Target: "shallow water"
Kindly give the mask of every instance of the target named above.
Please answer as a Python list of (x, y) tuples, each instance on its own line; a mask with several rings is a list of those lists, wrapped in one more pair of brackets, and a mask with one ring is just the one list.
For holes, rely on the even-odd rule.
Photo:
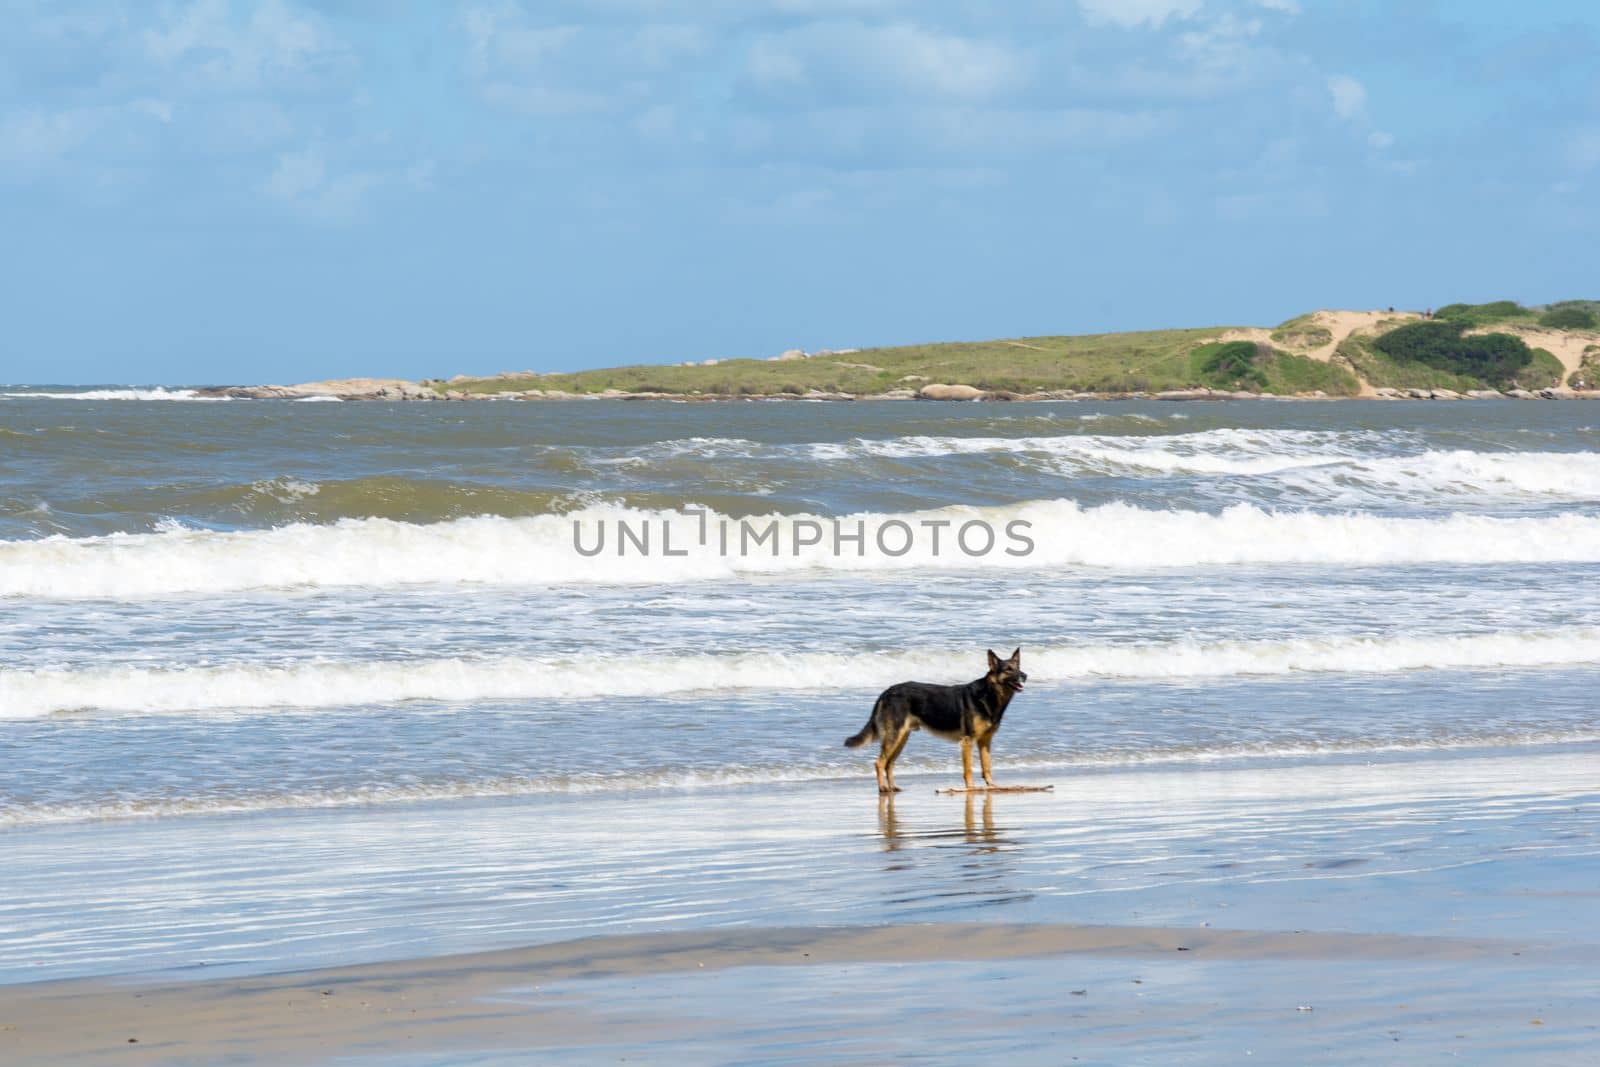
[[(1600, 437), (1587, 404), (1162, 403), (1002, 405), (615, 402), (389, 405), (109, 400), (101, 389), (87, 399), (0, 397), (0, 822), (15, 824), (134, 815), (829, 777), (860, 773), (863, 757), (838, 748), (883, 685), (907, 677), (961, 682), (982, 672), (982, 649), (1022, 647), (1033, 680), (1000, 741), (1004, 760), (1043, 766), (1477, 744), (1542, 744), (1599, 737), (1585, 697), (1600, 657)], [(792, 545), (805, 516), (864, 524), (863, 545)], [(785, 515), (777, 543), (740, 551), (739, 517)], [(970, 556), (954, 539), (976, 517), (1001, 533), (993, 551)], [(737, 531), (728, 552), (681, 510), (696, 504)], [(655, 531), (650, 553), (619, 539), (618, 522)], [(1022, 520), (1033, 551), (1009, 556), (1006, 523)], [(922, 739), (906, 755), (911, 768), (950, 759)]]
[(1563, 942), (1587, 936), (1600, 838), (1592, 821), (1600, 745), (1522, 754), (1502, 750), (1143, 767), (1030, 768), (1026, 781), (1053, 783), (1054, 793), (966, 797), (933, 795), (952, 775), (904, 775), (905, 794), (880, 801), (866, 779), (568, 797), (550, 796), (223, 815), (30, 827), (9, 831), (0, 920), (0, 982), (140, 971), (203, 978), (512, 947), (598, 935), (726, 926), (852, 926), (961, 920), (1395, 933)]
[[(1490, 747), (1503, 752), (1585, 751), (1600, 738), (1592, 697), (1600, 669), (1600, 418), (1587, 403), (1076, 403), (997, 405), (611, 402), (370, 405), (117, 398), (110, 395), (0, 395), (0, 818), (13, 865), (0, 894), (24, 911), (68, 880), (92, 877), (114, 858), (219, 848), (215, 885), (263, 875), (249, 857), (306, 856), (350, 876), (349, 890), (307, 873), (319, 893), (380, 902), (395, 890), (380, 871), (404, 852), (384, 836), (427, 824), (447, 868), (471, 803), (543, 803), (575, 832), (553, 847), (594, 850), (618, 830), (588, 814), (632, 797), (759, 796), (768, 784), (845, 780), (871, 797), (870, 753), (842, 749), (883, 686), (909, 677), (956, 683), (981, 673), (984, 648), (1021, 648), (1031, 678), (994, 747), (1000, 778), (1147, 767), (1282, 766)], [(84, 948), (52, 924), (16, 926), (14, 946), (77, 973), (256, 955), (200, 917), (195, 939), (118, 918), (157, 883), (134, 880), (126, 900), (70, 897), (107, 940)], [(955, 749), (919, 736), (906, 751), (905, 770), (953, 774)], [(704, 922), (745, 914), (716, 896), (662, 906), (665, 919)], [(352, 941), (325, 898), (304, 913), (365, 953), (385, 951), (385, 934)], [(592, 900), (563, 912), (541, 887), (530, 896), (562, 923), (606, 921)], [(295, 915), (262, 914), (263, 939), (299, 944)], [(999, 532), (992, 549), (972, 553), (955, 539), (974, 521)], [(439, 904), (404, 897), (394, 931)], [(327, 847), (280, 831), (298, 825), (336, 834)], [(740, 550), (741, 529), (768, 530), (776, 540)], [(642, 906), (622, 880), (618, 915)], [(449, 893), (485, 891), (470, 870)], [(1032, 550), (1008, 555), (1015, 522)]]

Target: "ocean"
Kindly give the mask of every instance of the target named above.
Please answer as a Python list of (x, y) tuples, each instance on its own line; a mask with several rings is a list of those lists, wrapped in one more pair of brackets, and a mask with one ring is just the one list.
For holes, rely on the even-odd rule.
[[(1030, 679), (993, 746), (999, 781), (1094, 782), (1222, 768), (1271, 776), (1252, 809), (1293, 807), (1296, 787), (1413, 758), (1560, 754), (1567, 791), (1598, 766), (1600, 668), (1600, 409), (1581, 402), (861, 403), (758, 402), (344, 403), (206, 401), (181, 388), (0, 388), (0, 848), (0, 982), (207, 967), (247, 972), (506, 945), (602, 930), (856, 916), (851, 878), (803, 892), (805, 857), (829, 852), (815, 829), (847, 792), (873, 818), (872, 750), (844, 750), (881, 688), (898, 681), (965, 682), (1017, 646)], [(1072, 880), (1058, 867), (1001, 892), (977, 884), (927, 903), (942, 916), (1036, 908)], [(789, 811), (770, 855), (707, 844), (692, 815), (707, 804), (729, 812)], [(898, 772), (909, 793), (959, 781), (955, 747), (914, 735)], [(1150, 874), (1087, 867), (1072, 876), (1112, 890)], [(736, 844), (742, 823), (730, 815), (716, 831)], [(1253, 839), (1250, 855), (1270, 864), (1275, 846)], [(870, 914), (901, 916), (876, 895)], [(737, 852), (738, 879), (717, 866)]]

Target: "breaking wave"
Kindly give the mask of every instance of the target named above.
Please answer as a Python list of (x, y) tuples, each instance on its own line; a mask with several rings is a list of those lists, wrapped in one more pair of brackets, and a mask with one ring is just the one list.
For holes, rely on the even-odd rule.
[[(27, 719), (85, 710), (172, 714), (217, 710), (338, 707), (424, 701), (451, 703), (538, 698), (566, 690), (575, 667), (585, 672), (584, 697), (658, 697), (709, 691), (802, 691), (820, 688), (874, 690), (897, 678), (914, 677), (951, 683), (969, 680), (972, 672), (951, 666), (972, 658), (944, 648), (872, 655), (821, 653), (749, 653), (586, 657), (581, 664), (562, 659), (518, 658), (340, 662), (317, 661), (279, 666), (243, 665), (179, 668), (121, 667), (80, 670), (16, 670), (0, 672), (0, 718)], [(1312, 638), (1287, 640), (1058, 646), (1025, 649), (1025, 662), (1036, 683), (1099, 679), (1183, 680), (1319, 672), (1378, 674), (1417, 670), (1588, 666), (1600, 659), (1600, 629), (1445, 636)]]
[(25, 399), (95, 400), (178, 401), (216, 402), (231, 399), (227, 397), (200, 396), (194, 389), (176, 389), (157, 386), (150, 388), (102, 388), (60, 392), (32, 391), (0, 393), (3, 397)]
[[(1146, 509), (1119, 503), (1087, 508), (1068, 500), (1046, 500), (993, 508), (954, 507), (928, 511), (831, 517), (781, 515), (735, 521), (709, 512), (707, 544), (698, 543), (699, 519), (680, 512), (607, 507), (515, 518), (480, 516), (422, 525), (377, 518), (231, 532), (166, 528), (162, 532), (0, 542), (0, 596), (126, 599), (239, 591), (331, 587), (388, 587), (445, 584), (541, 587), (571, 584), (672, 584), (747, 576), (989, 569), (1016, 571), (1080, 567), (1132, 570), (1221, 565), (1369, 565), (1600, 562), (1600, 515), (1506, 518), (1461, 514), (1438, 518), (1270, 511), (1242, 503), (1214, 512)], [(970, 555), (957, 547), (955, 532), (971, 521), (984, 523), (997, 534), (991, 550)], [(649, 530), (651, 553), (619, 539), (623, 523), (633, 532)], [(740, 550), (742, 529), (764, 535), (770, 527), (777, 536)], [(664, 554), (663, 531), (670, 527), (673, 556)], [(718, 530), (732, 530), (728, 552), (719, 543)], [(984, 548), (980, 528), (967, 547)], [(821, 544), (802, 544), (819, 527)]]
[(1466, 450), (1431, 450), (1394, 454), (1395, 445), (1408, 443), (1407, 434), (1354, 431), (1258, 430), (1223, 428), (1187, 434), (1134, 436), (1072, 435), (1037, 437), (973, 437), (921, 436), (807, 445), (816, 460), (834, 460), (868, 457), (904, 459), (981, 454), (1001, 454), (1064, 477), (1105, 474), (1139, 477), (1183, 475), (1270, 477), (1317, 500), (1362, 498), (1362, 490), (1391, 497), (1398, 491), (1443, 496), (1483, 494), (1600, 500), (1600, 452), (1493, 452)]

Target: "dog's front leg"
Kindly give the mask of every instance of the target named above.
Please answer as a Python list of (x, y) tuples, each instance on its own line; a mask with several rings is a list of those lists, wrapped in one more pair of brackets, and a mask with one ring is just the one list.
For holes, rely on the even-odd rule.
[(965, 788), (969, 790), (973, 789), (972, 768), (972, 738), (963, 736), (960, 741), (964, 782)]
[(990, 788), (995, 788), (995, 784), (992, 779), (991, 768), (991, 757), (988, 739), (982, 739), (978, 744), (982, 776), (986, 786)]

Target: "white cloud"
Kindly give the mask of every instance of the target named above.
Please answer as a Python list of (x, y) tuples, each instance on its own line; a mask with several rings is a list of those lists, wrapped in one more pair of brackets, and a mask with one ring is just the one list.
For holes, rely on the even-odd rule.
[(540, 115), (564, 115), (603, 110), (611, 107), (617, 87), (614, 69), (599, 67), (578, 47), (590, 34), (574, 25), (540, 26), (530, 24), (521, 7), (510, 2), (468, 8), (462, 20), (468, 39), (468, 69), (485, 101), (507, 110)]
[(1170, 18), (1186, 19), (1197, 13), (1203, 5), (1203, 0), (1078, 0), (1078, 6), (1087, 22), (1096, 25), (1111, 25), (1128, 28), (1146, 25), (1158, 28)]
[(302, 79), (343, 53), (340, 44), (313, 18), (292, 10), (279, 0), (267, 0), (255, 7), (247, 20), (237, 26), (225, 0), (199, 0), (168, 15), (162, 28), (146, 30), (141, 37), (146, 54), (160, 64), (171, 66), (182, 64), (209, 83), (236, 88), (252, 88)]
[(101, 122), (101, 112), (85, 109), (53, 113), (27, 111), (9, 115), (0, 126), (0, 164), (26, 170), (36, 169), (57, 161), (87, 140)]
[(626, 52), (630, 60), (637, 64), (651, 68), (664, 68), (683, 60), (701, 56), (711, 49), (712, 43), (706, 32), (699, 27), (680, 24), (650, 24), (636, 30), (627, 44)]
[(1253, 0), (1257, 5), (1264, 8), (1278, 11), (1288, 14), (1299, 14), (1301, 9), (1296, 0)]
[(1241, 19), (1229, 13), (1206, 23), (1199, 28), (1181, 33), (1178, 38), (1180, 49), (1198, 66), (1226, 72), (1242, 72), (1248, 68), (1255, 57), (1255, 47), (1251, 42), (1261, 34), (1262, 24), (1259, 19)]
[(141, 99), (125, 105), (76, 108), (57, 111), (28, 110), (11, 113), (0, 120), (0, 167), (26, 175), (36, 175), (64, 162), (69, 155), (95, 141), (110, 137), (134, 135), (149, 129), (149, 120), (166, 123), (172, 118), (172, 106), (164, 101)]
[(291, 201), (302, 197), (324, 184), (326, 169), (319, 155), (311, 151), (279, 155), (275, 169), (263, 186), (263, 191), (277, 199)]
[[(388, 181), (384, 175), (372, 172), (353, 172), (341, 175), (331, 175), (321, 153), (313, 148), (302, 152), (278, 155), (274, 170), (262, 184), (262, 192), (302, 217), (318, 222), (340, 224), (357, 221), (366, 216), (370, 194)], [(432, 181), (431, 164), (422, 171), (413, 165), (402, 177), (414, 187), (422, 188)]]
[(756, 41), (750, 51), (746, 65), (747, 72), (759, 84), (769, 87), (777, 87), (802, 84), (805, 80), (806, 66), (799, 56), (788, 50), (777, 41), (764, 39)]
[(1343, 75), (1335, 75), (1327, 78), (1326, 85), (1332, 97), (1335, 112), (1341, 119), (1354, 121), (1365, 113), (1367, 92), (1362, 83), (1351, 77)]
[(171, 102), (152, 98), (142, 98), (129, 105), (132, 111), (154, 118), (164, 124), (171, 124), (174, 113), (174, 108)]
[(917, 90), (964, 98), (988, 97), (1020, 84), (1030, 77), (1031, 66), (1026, 57), (1003, 45), (928, 31), (912, 25), (896, 25), (877, 30), (872, 36), (870, 47), (885, 59), (905, 83)]
[(1395, 136), (1385, 131), (1374, 131), (1368, 135), (1368, 146), (1378, 150), (1384, 150), (1392, 147), (1395, 142)]
[(933, 96), (957, 100), (977, 100), (995, 97), (1027, 85), (1033, 77), (1033, 61), (1027, 53), (1000, 42), (935, 31), (910, 23), (873, 25), (851, 22), (817, 24), (757, 39), (750, 48), (745, 71), (760, 86), (779, 89), (807, 86), (824, 94), (855, 93), (878, 97), (885, 89), (921, 97)]
[(576, 39), (580, 31), (574, 26), (532, 27), (520, 24), (520, 11), (503, 5), (495, 8), (477, 8), (469, 10), (464, 19), (469, 41), (469, 64), (473, 73), (481, 77), (519, 71), (530, 74)]

